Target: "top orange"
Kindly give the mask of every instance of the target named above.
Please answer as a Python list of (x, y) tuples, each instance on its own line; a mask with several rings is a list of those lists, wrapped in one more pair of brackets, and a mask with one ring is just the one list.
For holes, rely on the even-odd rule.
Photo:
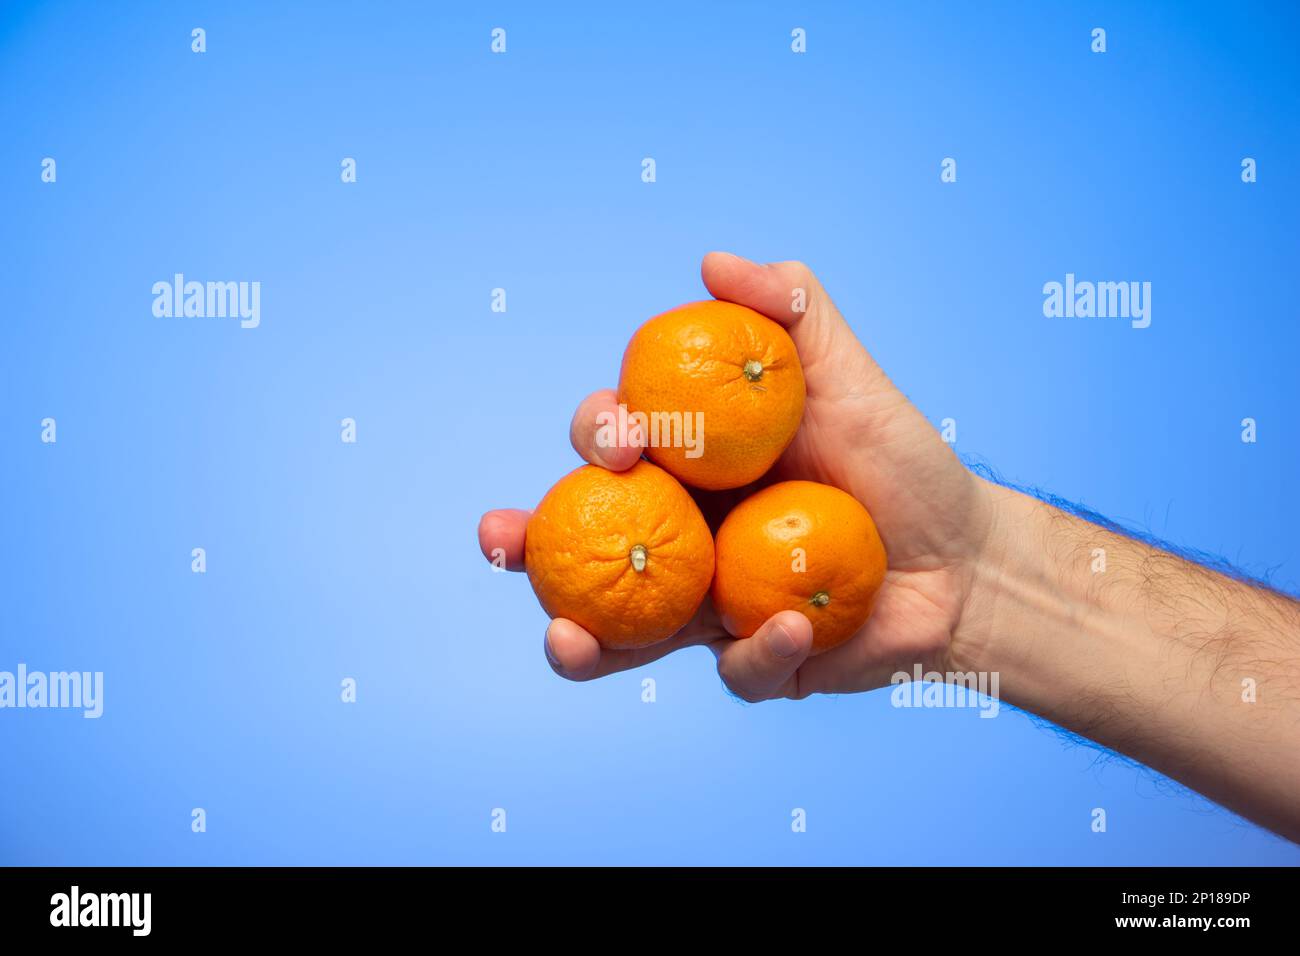
[(688, 485), (709, 490), (736, 488), (756, 480), (769, 470), (794, 437), (802, 418), (806, 394), (804, 376), (793, 341), (782, 326), (745, 306), (713, 300), (687, 304), (649, 319), (633, 336), (624, 355), (618, 390), (619, 402), (626, 405), (630, 421), (640, 423), (643, 414), (648, 458)]

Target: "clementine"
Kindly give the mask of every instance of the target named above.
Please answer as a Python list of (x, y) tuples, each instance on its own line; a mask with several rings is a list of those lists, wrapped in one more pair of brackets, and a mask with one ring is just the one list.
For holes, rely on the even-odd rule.
[(736, 488), (758, 479), (770, 468), (793, 439), (802, 418), (806, 393), (804, 376), (793, 341), (782, 326), (745, 306), (721, 301), (703, 301), (685, 305), (651, 318), (635, 332), (623, 356), (618, 395), (631, 417), (645, 415), (647, 456), (686, 484), (709, 490)]
[(788, 481), (769, 486), (744, 500), (730, 512), (719, 529), (716, 540), (716, 570), (712, 588), (713, 602), (727, 630), (737, 637), (749, 637), (774, 613), (787, 609), (801, 610), (813, 625), (812, 654), (821, 653), (849, 639), (867, 621), (886, 572), (886, 552), (872, 517), (856, 499), (840, 489), (809, 481)]
[(714, 568), (714, 545), (708, 526), (691, 496), (671, 475), (643, 459), (625, 472), (613, 472), (587, 464), (566, 475), (548, 491), (526, 525), (525, 562), (528, 577), (543, 608), (553, 617), (565, 617), (586, 628), (606, 648), (635, 648), (655, 643), (673, 635), (690, 620), (707, 593)]

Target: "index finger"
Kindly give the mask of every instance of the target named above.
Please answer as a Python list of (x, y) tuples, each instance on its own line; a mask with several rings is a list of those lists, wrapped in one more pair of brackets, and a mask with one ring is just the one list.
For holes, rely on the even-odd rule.
[(526, 527), (531, 511), (519, 509), (498, 509), (486, 513), (481, 517), (478, 529), (478, 537), (482, 553), (495, 567), (513, 571), (524, 571), (524, 554)]
[(545, 640), (546, 657), (552, 668), (559, 675), (573, 681), (588, 681), (647, 665), (685, 647), (708, 645), (728, 639), (707, 599), (693, 619), (676, 634), (666, 640), (640, 648), (626, 649), (604, 649), (592, 634), (573, 621), (561, 618), (553, 619), (547, 630)]
[(640, 457), (644, 442), (643, 428), (629, 421), (626, 409), (620, 409), (616, 394), (613, 389), (602, 389), (590, 395), (581, 402), (571, 421), (570, 440), (575, 450), (588, 462), (615, 471), (621, 471), (632, 467)]

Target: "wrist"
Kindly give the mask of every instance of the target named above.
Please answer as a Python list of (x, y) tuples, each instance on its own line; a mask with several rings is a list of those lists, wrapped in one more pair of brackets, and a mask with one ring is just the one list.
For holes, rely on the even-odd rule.
[(1295, 668), (1300, 618), (1296, 605), (1280, 595), (1247, 585), (1013, 491), (987, 485), (993, 518), (986, 541), (971, 565), (969, 595), (950, 645), (950, 661), (957, 670), (997, 674), (1000, 699), (1123, 753), (1284, 834), (1300, 840), (1295, 794), (1300, 788), (1300, 765), (1291, 758), (1300, 739), (1300, 679)]
[(1093, 551), (1109, 533), (1018, 491), (984, 481), (993, 514), (987, 537), (973, 564), (968, 600), (952, 642), (951, 656), (958, 668), (998, 674), (1001, 697), (1008, 703), (1079, 730), (1088, 722), (1084, 714), (1074, 713), (1077, 701), (1104, 697), (1130, 651), (1136, 623), (1126, 614), (1112, 612), (1099, 601)]
[(951, 643), (954, 662), (972, 670), (998, 673), (1001, 697), (1006, 702), (1112, 746), (1125, 746), (1134, 732), (1132, 722), (1115, 718), (1134, 709), (1150, 715), (1160, 699), (1168, 700), (1161, 686), (1171, 672), (1190, 674), (1205, 666), (1193, 660), (1188, 648), (1171, 639), (1165, 616), (1168, 597), (1153, 607), (1145, 592), (1159, 562), (1178, 560), (1022, 493), (989, 484), (993, 517), (988, 540), (974, 564), (967, 609)]
[(1024, 555), (1026, 541), (1035, 536), (1038, 518), (1033, 505), (1038, 504), (1024, 495), (976, 477), (988, 504), (989, 526), (971, 564), (967, 596), (960, 621), (953, 634), (950, 651), (953, 667), (958, 670), (989, 671), (1012, 656), (1019, 656), (1017, 635), (1021, 630), (1024, 610), (1017, 599), (1023, 588), (1017, 584), (1031, 572)]

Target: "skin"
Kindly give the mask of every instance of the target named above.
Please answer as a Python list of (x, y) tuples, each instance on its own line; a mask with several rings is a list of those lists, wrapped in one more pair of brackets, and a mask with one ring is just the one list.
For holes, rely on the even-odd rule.
[[(545, 654), (555, 672), (578, 682), (641, 666), (687, 646), (704, 645), (715, 654), (719, 675), (732, 692), (749, 702), (871, 690), (920, 663), (925, 672), (999, 672), (1002, 699), (1141, 761), (1293, 840), (1300, 840), (1300, 605), (1285, 595), (1234, 579), (1092, 524), (972, 474), (871, 358), (808, 268), (794, 261), (760, 265), (723, 252), (705, 257), (702, 278), (712, 296), (751, 307), (786, 326), (797, 347), (807, 382), (807, 403), (799, 433), (764, 482), (800, 478), (832, 484), (858, 497), (875, 519), (890, 561), (873, 616), (850, 641), (810, 659), (811, 626), (797, 610), (778, 613), (747, 641), (729, 636), (707, 600), (691, 623), (669, 641), (635, 651), (609, 651), (572, 621), (553, 619), (546, 633)], [(630, 467), (642, 453), (636, 446), (597, 448), (596, 415), (616, 408), (615, 393), (607, 388), (584, 399), (574, 416), (569, 437), (580, 456), (615, 471)], [(485, 557), (502, 548), (509, 568), (521, 571), (527, 510), (496, 510), (483, 515), (478, 534)], [(714, 523), (738, 495), (696, 496)], [(806, 312), (792, 312), (795, 289), (805, 290)], [(1106, 572), (1094, 571), (1097, 548), (1106, 551)]]

